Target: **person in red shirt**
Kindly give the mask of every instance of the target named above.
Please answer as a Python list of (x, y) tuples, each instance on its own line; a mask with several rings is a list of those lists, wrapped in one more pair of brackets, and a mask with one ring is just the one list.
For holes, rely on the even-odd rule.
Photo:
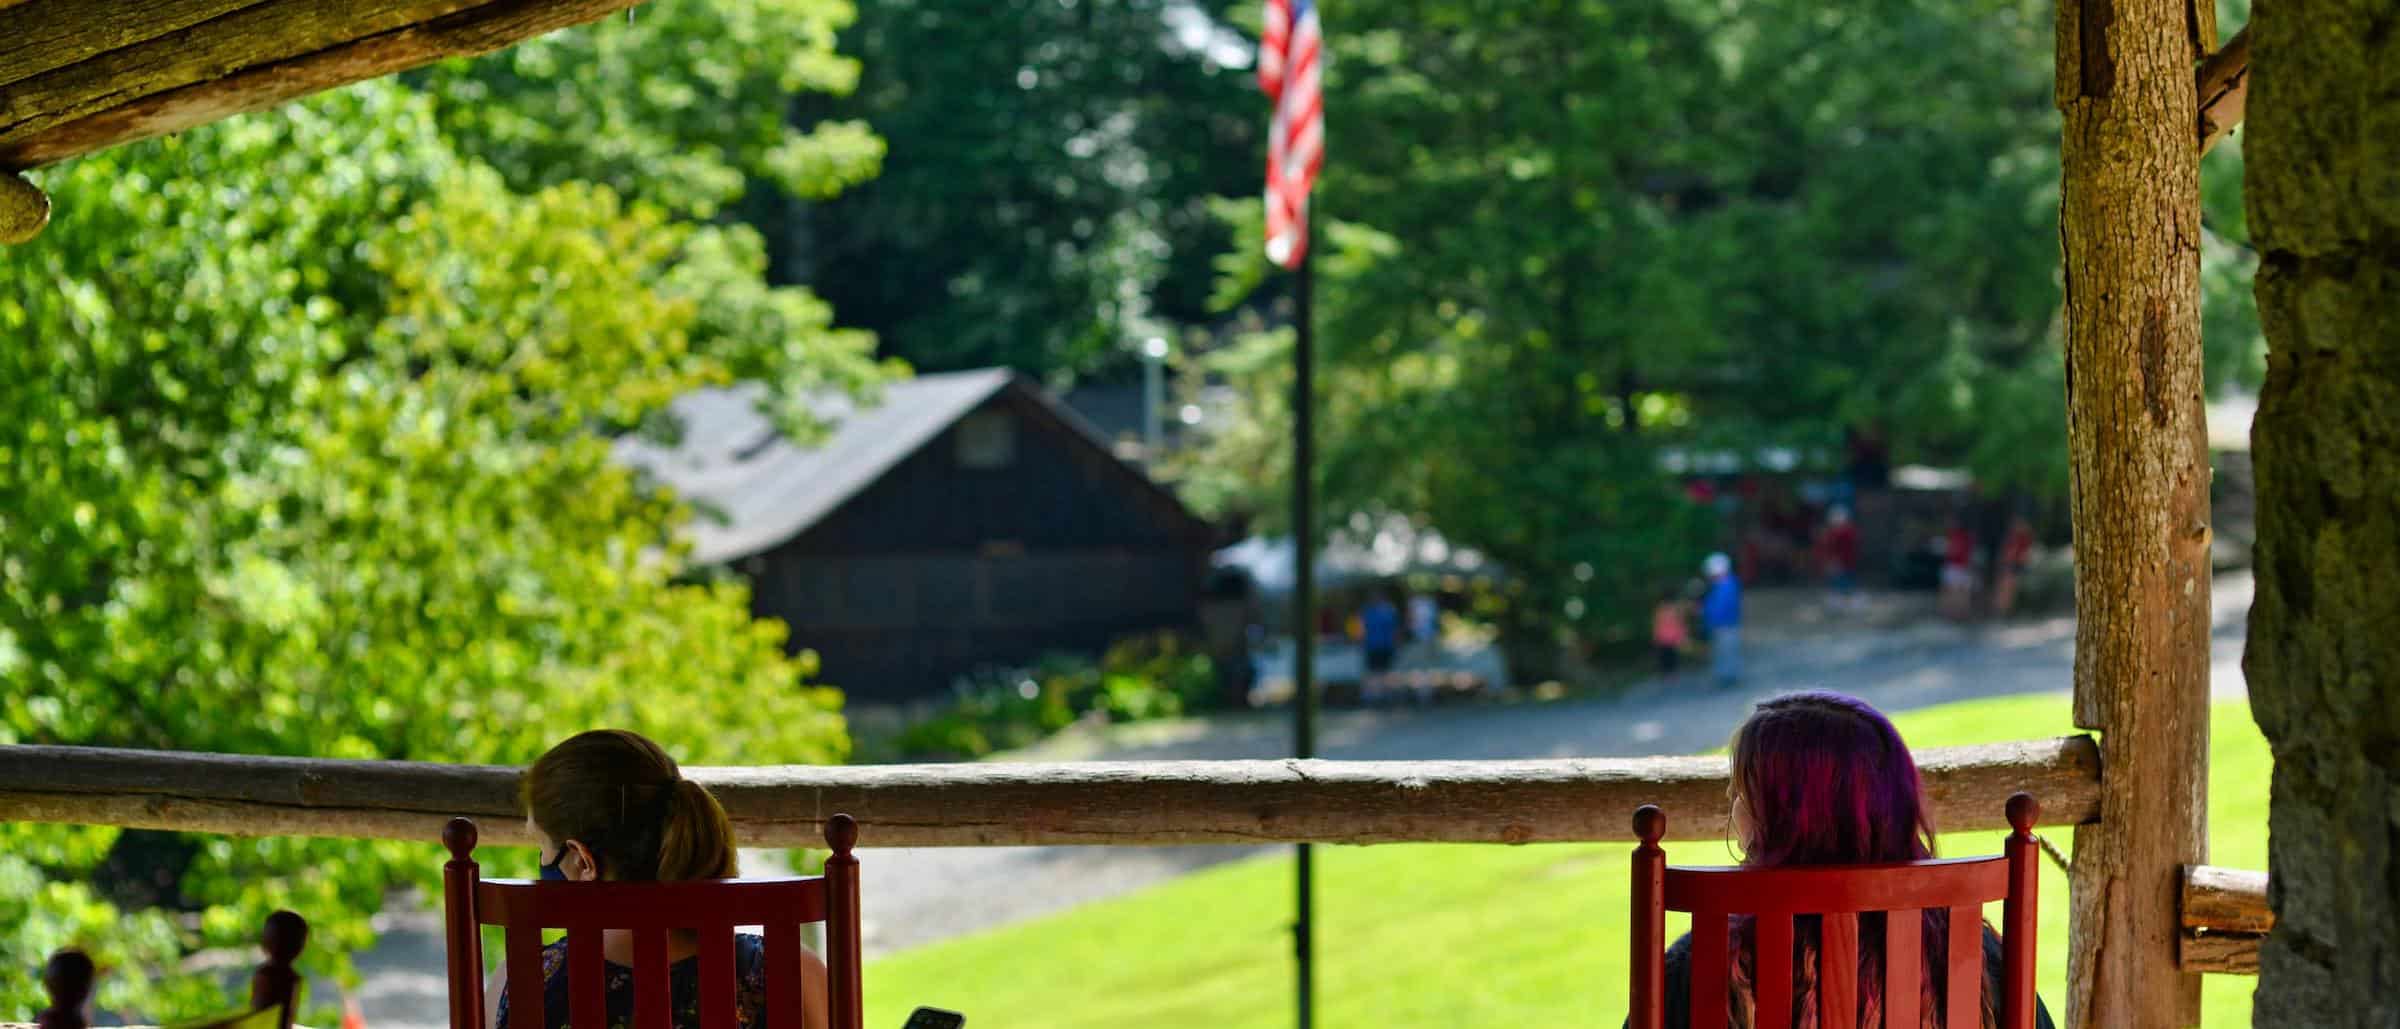
[(1993, 598), (1993, 607), (1995, 615), (2006, 616), (2013, 610), (2016, 594), (2024, 573), (2029, 565), (2035, 541), (2031, 525), (2022, 515), (2013, 517), (2000, 551)]
[(1661, 597), (1653, 611), (1652, 640), (1660, 674), (1664, 679), (1673, 680), (1678, 672), (1682, 653), (1690, 641), (1686, 602), (1679, 596), (1669, 594)]
[(1852, 609), (1860, 606), (1862, 598), (1858, 595), (1856, 576), (1860, 555), (1859, 533), (1846, 508), (1836, 505), (1829, 509), (1826, 527), (1819, 536), (1818, 549), (1833, 594), (1832, 606)]
[(1944, 538), (1944, 561), (1941, 573), (1940, 609), (1943, 615), (1953, 620), (1965, 621), (1972, 613), (1975, 579), (1973, 566), (1974, 540), (1962, 517), (1953, 516)]

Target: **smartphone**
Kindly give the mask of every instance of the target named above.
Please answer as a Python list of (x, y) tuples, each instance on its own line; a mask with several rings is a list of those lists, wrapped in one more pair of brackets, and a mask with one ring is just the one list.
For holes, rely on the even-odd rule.
[(955, 1012), (920, 1006), (912, 1013), (902, 1029), (962, 1029), (964, 1022), (964, 1015)]

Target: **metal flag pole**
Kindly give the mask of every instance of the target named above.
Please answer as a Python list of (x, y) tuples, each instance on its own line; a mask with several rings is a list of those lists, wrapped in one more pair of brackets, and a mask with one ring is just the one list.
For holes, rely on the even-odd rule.
[[(1297, 759), (1314, 758), (1316, 701), (1314, 668), (1316, 625), (1313, 489), (1313, 246), (1302, 251), (1293, 279), (1295, 332), (1293, 407), (1294, 441), (1292, 483), (1292, 530), (1295, 568), (1292, 622), (1294, 641), (1294, 746)], [(1311, 1029), (1313, 1000), (1313, 868), (1311, 844), (1297, 844), (1297, 897), (1294, 936), (1297, 964), (1297, 1024), (1300, 1029)], [(1298, 236), (1307, 241), (1309, 227), (1304, 213)]]

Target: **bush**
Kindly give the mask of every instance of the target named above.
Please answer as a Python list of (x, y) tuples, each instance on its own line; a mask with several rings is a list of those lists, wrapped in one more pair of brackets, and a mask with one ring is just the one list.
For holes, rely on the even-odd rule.
[(1112, 646), (1096, 663), (1088, 657), (1070, 654), (1047, 654), (1028, 667), (985, 669), (958, 682), (947, 704), (901, 728), (886, 740), (860, 740), (860, 750), (871, 760), (970, 760), (1032, 744), (1082, 719), (1125, 722), (1179, 717), (1212, 706), (1217, 695), (1216, 671), (1208, 656), (1177, 634), (1163, 632), (1127, 638)]

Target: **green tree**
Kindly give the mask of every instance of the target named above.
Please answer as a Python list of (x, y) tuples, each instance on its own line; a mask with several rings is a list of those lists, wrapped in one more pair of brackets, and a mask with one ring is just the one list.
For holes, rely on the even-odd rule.
[(841, 42), (865, 63), (857, 91), (846, 97), (818, 96), (800, 105), (803, 117), (864, 120), (895, 142), (878, 179), (829, 202), (755, 212), (776, 247), (778, 277), (814, 284), (851, 323), (876, 331), (890, 353), (928, 371), (1003, 364), (1039, 375), (1061, 376), (1126, 364), (1125, 341), (1172, 324), (1206, 319), (1211, 257), (1223, 247), (1224, 229), (1208, 214), (1207, 197), (1251, 188), (1260, 166), (1254, 85), (1241, 39), (1206, 16), (1228, 0), (1016, 0), (990, 4), (891, 0), (867, 5)]
[(623, 197), (697, 220), (669, 290), (697, 301), (699, 346), (725, 336), (725, 361), (735, 377), (764, 383), (782, 427), (800, 437), (812, 431), (809, 402), (829, 390), (855, 391), (896, 368), (825, 358), (871, 347), (872, 332), (833, 329), (834, 309), (807, 288), (769, 288), (755, 272), (779, 227), (769, 215), (829, 199), (877, 174), (885, 155), (885, 141), (854, 116), (803, 120), (802, 108), (855, 88), (860, 64), (835, 49), (836, 34), (856, 17), (847, 0), (725, 0), (711, 3), (644, 6), (632, 18), (615, 18), (533, 39), (488, 58), (450, 60), (404, 77), (430, 98), (441, 131), (466, 157), (490, 164), (519, 193), (577, 181), (607, 186)]
[[(608, 434), (643, 424), (677, 391), (775, 367), (817, 382), (865, 383), (881, 374), (864, 335), (830, 331), (821, 301), (764, 285), (764, 246), (747, 228), (694, 226), (600, 186), (568, 182), (521, 194), (445, 138), (427, 97), (379, 82), (176, 137), (93, 155), (39, 176), (59, 205), (50, 231), (0, 267), (0, 505), (0, 741), (449, 761), (523, 762), (570, 732), (605, 723), (646, 731), (692, 762), (838, 762), (847, 749), (837, 692), (809, 684), (811, 659), (785, 656), (783, 626), (752, 621), (742, 586), (681, 581), (672, 532), (688, 513), (608, 461)], [(311, 970), (343, 974), (388, 886), (434, 875), (430, 846), (332, 840), (187, 838), (112, 829), (9, 825), (0, 828), (0, 963), (30, 969), (53, 947), (79, 942), (115, 968), (100, 1001), (114, 1011), (155, 1019), (223, 1004), (212, 981), (175, 972), (192, 949), (248, 945), (266, 911), (289, 905), (317, 927)], [(34, 986), (17, 976), (0, 987), (0, 1005), (35, 1006)]]
[(645, 5), (629, 18), (613, 18), (530, 40), (490, 57), (454, 60), (411, 74), (406, 80), (434, 96), (441, 128), (466, 153), (494, 165), (519, 191), (570, 182), (598, 183), (680, 214), (710, 217), (757, 189), (812, 200), (825, 200), (875, 175), (886, 149), (882, 140), (857, 119), (826, 119), (800, 127), (791, 116), (806, 97), (848, 94), (859, 80), (859, 61), (836, 51), (836, 35), (857, 13), (849, 0), (713, 0), (709, 3)]
[[(1830, 458), (1845, 426), (1890, 425), (1904, 457), (1945, 461), (2062, 453), (2054, 359), (2056, 120), (2049, 98), (2048, 11), (2022, 0), (1945, 4), (1616, 5), (1568, 0), (1495, 7), (1438, 0), (1390, 0), (1329, 10), (1328, 159), (1318, 210), (1378, 243), (1358, 252), (1335, 224), (1319, 296), (1328, 512), (1380, 507), (1414, 515), (1490, 552), (1521, 579), (1531, 616), (1549, 624), (1619, 627), (1654, 588), (1684, 577), (1704, 540), (1658, 470), (1661, 448), (1789, 446)], [(1234, 433), (1211, 460), (1216, 501), (1271, 511), (1283, 483), (1229, 472), (1258, 466)], [(1264, 439), (1282, 435), (1272, 388), (1244, 389)], [(1264, 280), (1246, 242), (1229, 263), (1230, 300)], [(1218, 362), (1229, 370), (1278, 364), (1238, 350)], [(2005, 471), (2038, 482), (2054, 463)]]
[[(1491, 553), (1518, 575), (1527, 637), (1555, 625), (1619, 632), (1658, 585), (1681, 578), (1706, 537), (1659, 481), (1663, 449), (1793, 447), (1830, 473), (1845, 429), (1881, 426), (1902, 460), (1968, 466), (1986, 486), (2056, 499), (2067, 488), (2055, 218), (2058, 126), (2047, 59), (2050, 11), (2022, 0), (1907, 2), (1620, 5), (1564, 0), (1495, 7), (1447, 0), (1385, 0), (1328, 10), (1328, 165), (1320, 190), (1319, 344), (1325, 369), (1320, 436), (1328, 522), (1360, 509), (1409, 513)], [(1187, 472), (1186, 489), (1204, 507), (1279, 515), (1287, 480), (1286, 343), (1256, 335), (1210, 357), (1205, 367), (1242, 385), (1242, 408)], [(2209, 349), (2212, 385), (2256, 384), (2261, 367), (2234, 144), (2208, 162)], [(1240, 242), (1224, 262), (1223, 306), (1288, 311), (1256, 252), (1255, 201), (1227, 203)], [(2223, 6), (2228, 34), (2247, 13), (2238, 0)]]

